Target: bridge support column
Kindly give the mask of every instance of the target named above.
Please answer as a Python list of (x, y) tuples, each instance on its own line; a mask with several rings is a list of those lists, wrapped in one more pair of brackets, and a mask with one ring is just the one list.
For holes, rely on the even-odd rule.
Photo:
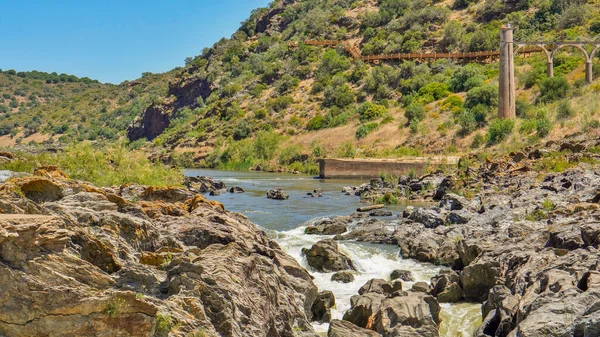
[(499, 81), (499, 93), (498, 116), (500, 118), (516, 118), (515, 103), (515, 90), (514, 67), (513, 38), (513, 28), (509, 25), (502, 27), (500, 31), (500, 58)]
[(547, 77), (552, 77), (554, 76), (553, 67), (553, 61), (551, 58), (548, 62), (547, 60)]
[(593, 73), (592, 60), (587, 60), (585, 69), (586, 73), (585, 76), (587, 83), (591, 83), (593, 80)]

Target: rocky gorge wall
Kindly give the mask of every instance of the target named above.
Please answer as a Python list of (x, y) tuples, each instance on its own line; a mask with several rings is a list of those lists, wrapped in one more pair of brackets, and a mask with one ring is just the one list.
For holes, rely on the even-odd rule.
[(242, 215), (226, 212), (222, 205), (181, 188), (160, 188), (132, 185), (110, 188), (98, 188), (87, 183), (71, 180), (55, 168), (47, 167), (36, 171), (35, 175), (12, 179), (0, 186), (0, 336), (300, 336), (315, 336), (309, 322), (317, 291), (310, 275), (261, 230)]

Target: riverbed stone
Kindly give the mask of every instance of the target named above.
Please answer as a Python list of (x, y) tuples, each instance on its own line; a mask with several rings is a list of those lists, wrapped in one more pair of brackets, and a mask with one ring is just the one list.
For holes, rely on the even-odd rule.
[(386, 299), (382, 301), (374, 319), (373, 329), (384, 336), (415, 336), (436, 337), (440, 336), (438, 330), (440, 306), (435, 298), (423, 293), (408, 292), (404, 295)]
[(354, 273), (352, 273), (348, 271), (341, 271), (334, 273), (331, 278), (332, 281), (343, 283), (348, 283), (353, 282), (355, 278), (353, 274)]
[(306, 248), (302, 249), (302, 253), (306, 256), (309, 266), (320, 272), (348, 270), (355, 270), (353, 262), (346, 256), (340, 252), (339, 253), (338, 243), (332, 239), (326, 239), (318, 242), (309, 249)]
[(415, 280), (414, 279), (411, 271), (407, 270), (394, 270), (390, 275), (390, 280), (395, 280), (399, 279), (399, 280), (411, 282)]
[(282, 189), (271, 189), (267, 191), (267, 197), (268, 199), (281, 200), (285, 200), (289, 199), (289, 195), (281, 190)]
[(321, 219), (316, 221), (305, 229), (305, 234), (333, 235), (337, 234), (341, 234), (346, 232), (350, 223), (354, 220), (349, 216), (337, 216), (335, 217)]
[(362, 328), (366, 328), (368, 326), (372, 316), (378, 311), (382, 301), (386, 298), (386, 296), (378, 293), (369, 292), (362, 295), (355, 295), (351, 297), (351, 308), (343, 315), (343, 320), (348, 321)]
[(314, 321), (329, 322), (331, 319), (331, 308), (335, 306), (335, 298), (334, 294), (330, 291), (323, 291), (318, 293), (317, 297), (312, 306), (313, 319)]
[(362, 328), (355, 325), (348, 321), (335, 319), (330, 321), (330, 325), (328, 331), (327, 337), (380, 337), (382, 336), (374, 331)]
[(410, 214), (409, 219), (422, 224), (427, 228), (436, 228), (440, 226), (444, 225), (444, 221), (440, 214), (435, 211), (431, 209), (421, 208), (417, 208)]

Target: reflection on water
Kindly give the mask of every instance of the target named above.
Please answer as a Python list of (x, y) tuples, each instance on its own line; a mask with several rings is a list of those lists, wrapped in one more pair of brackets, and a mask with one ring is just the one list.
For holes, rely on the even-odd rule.
[[(281, 247), (311, 273), (320, 291), (329, 290), (333, 292), (336, 298), (336, 304), (331, 317), (341, 319), (344, 312), (350, 308), (350, 296), (357, 294), (359, 288), (372, 278), (388, 279), (391, 272), (395, 269), (404, 269), (412, 271), (415, 281), (428, 281), (441, 270), (441, 267), (401, 258), (397, 247), (389, 245), (379, 245), (350, 242), (339, 242), (340, 250), (352, 259), (358, 269), (353, 282), (346, 284), (330, 281), (332, 273), (319, 273), (310, 271), (305, 258), (301, 254), (301, 249), (312, 245), (318, 241), (331, 236), (305, 235), (304, 230), (307, 224), (316, 218), (334, 215), (346, 215), (355, 211), (357, 207), (363, 206), (357, 196), (347, 196), (340, 192), (344, 186), (356, 186), (365, 181), (349, 180), (322, 180), (304, 175), (256, 172), (236, 172), (209, 170), (186, 170), (186, 175), (191, 176), (205, 175), (225, 182), (228, 188), (235, 186), (241, 187), (247, 192), (242, 194), (225, 193), (219, 196), (208, 197), (223, 203), (227, 210), (244, 214), (253, 222), (265, 229), (269, 235), (279, 243)], [(443, 304), (441, 316), (443, 320), (440, 329), (440, 337), (470, 337), (480, 321), (480, 306), (476, 304)], [(266, 190), (280, 188), (290, 195), (289, 200), (281, 201), (266, 199)], [(321, 198), (313, 198), (305, 194), (319, 188), (323, 191)], [(315, 329), (323, 335), (328, 329), (328, 324), (315, 324)], [(403, 210), (403, 205), (387, 207), (396, 215)], [(412, 286), (412, 282), (403, 282), (405, 290)]]

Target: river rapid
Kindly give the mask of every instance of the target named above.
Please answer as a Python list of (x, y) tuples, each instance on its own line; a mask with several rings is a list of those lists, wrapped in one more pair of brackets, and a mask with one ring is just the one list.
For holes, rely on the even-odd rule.
[[(253, 172), (240, 172), (190, 169), (185, 171), (186, 176), (208, 176), (214, 179), (223, 181), (228, 187), (239, 186), (246, 191), (241, 194), (223, 193), (222, 195), (208, 197), (224, 204), (227, 210), (244, 214), (253, 222), (265, 230), (271, 238), (278, 242), (284, 251), (293, 257), (310, 272), (319, 291), (330, 290), (335, 294), (336, 306), (332, 311), (332, 317), (341, 319), (345, 311), (350, 308), (350, 296), (357, 294), (359, 288), (372, 278), (388, 279), (391, 272), (396, 269), (410, 270), (416, 282), (421, 281), (429, 282), (430, 278), (438, 273), (441, 267), (402, 258), (399, 254), (399, 248), (392, 245), (380, 245), (343, 241), (339, 242), (340, 250), (350, 258), (357, 267), (358, 271), (353, 282), (345, 284), (330, 281), (332, 273), (318, 273), (311, 270), (301, 252), (301, 248), (308, 248), (318, 241), (331, 236), (309, 235), (304, 234), (304, 229), (316, 219), (337, 215), (347, 215), (355, 211), (357, 207), (364, 206), (356, 196), (347, 196), (340, 192), (344, 186), (355, 186), (365, 181), (351, 180), (321, 180), (308, 176), (277, 173)], [(461, 303), (459, 304), (442, 304), (440, 337), (470, 337), (481, 322), (480, 304)], [(266, 190), (280, 188), (291, 196), (288, 200), (283, 201), (266, 199)], [(329, 325), (314, 323), (315, 330), (325, 337)], [(403, 204), (386, 208), (394, 213), (393, 219), (404, 208)], [(322, 197), (311, 197), (306, 194), (316, 189), (322, 189)], [(412, 282), (403, 282), (404, 289), (410, 289)]]

